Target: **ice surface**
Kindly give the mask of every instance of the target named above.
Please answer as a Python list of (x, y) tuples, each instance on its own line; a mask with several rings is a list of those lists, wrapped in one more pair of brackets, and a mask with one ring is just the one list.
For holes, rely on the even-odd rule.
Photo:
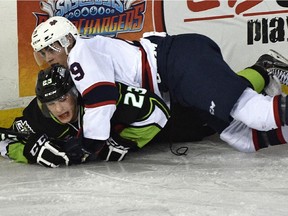
[(0, 216), (40, 216), (44, 215), (79, 216), (125, 216), (207, 216), (213, 215), (222, 216), (251, 216), (256, 215), (275, 216), (288, 215), (288, 176), (287, 172), (288, 160), (288, 145), (274, 147), (251, 154), (241, 153), (228, 146), (214, 136), (203, 141), (194, 143), (175, 143), (174, 148), (185, 145), (189, 147), (188, 155), (179, 157), (172, 154), (169, 149), (168, 144), (156, 144), (148, 146), (140, 151), (131, 155), (121, 162), (102, 162), (50, 169), (35, 165), (18, 164), (5, 159), (0, 158)]

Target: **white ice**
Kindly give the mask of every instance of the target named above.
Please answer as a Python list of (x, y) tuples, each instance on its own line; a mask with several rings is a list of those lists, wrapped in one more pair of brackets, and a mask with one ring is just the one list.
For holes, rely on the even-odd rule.
[(173, 148), (189, 146), (188, 156), (175, 156), (170, 152), (168, 144), (156, 144), (148, 146), (138, 152), (131, 155), (121, 162), (102, 162), (50, 169), (35, 165), (18, 164), (5, 159), (0, 158), (0, 216), (40, 216), (44, 215), (79, 216), (171, 216), (227, 216), (284, 216), (288, 215), (288, 145), (277, 146), (251, 154), (238, 152), (219, 140), (217, 136), (213, 136), (200, 142), (192, 143), (182, 143), (174, 144)]

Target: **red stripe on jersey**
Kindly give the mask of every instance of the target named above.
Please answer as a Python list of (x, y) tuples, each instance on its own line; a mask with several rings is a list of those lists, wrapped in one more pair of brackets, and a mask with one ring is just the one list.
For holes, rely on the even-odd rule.
[(281, 122), (280, 113), (280, 109), (279, 104), (280, 96), (275, 96), (273, 99), (273, 109), (275, 121), (278, 128), (281, 127)]
[(88, 105), (86, 104), (84, 105), (86, 109), (87, 108), (93, 108), (107, 105), (116, 104), (116, 100), (109, 100), (111, 101), (107, 101), (93, 104)]
[(258, 137), (257, 131), (253, 129), (252, 130), (252, 138), (255, 149), (257, 151), (260, 149)]
[(142, 60), (142, 87), (153, 92), (154, 92), (153, 82), (152, 77), (151, 69), (149, 63), (147, 59), (147, 56), (145, 50), (144, 50), (141, 45), (139, 48), (141, 52)]

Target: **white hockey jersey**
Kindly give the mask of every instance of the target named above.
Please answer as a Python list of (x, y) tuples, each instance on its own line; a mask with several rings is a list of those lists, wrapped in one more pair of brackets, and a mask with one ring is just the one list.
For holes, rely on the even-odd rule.
[(85, 106), (85, 114), (83, 120), (83, 132), (85, 137), (92, 139), (105, 140), (109, 137), (110, 131), (110, 120), (116, 108), (116, 100), (113, 92), (117, 91), (114, 83), (118, 81), (130, 86), (139, 87), (144, 87), (149, 86), (149, 90), (161, 97), (157, 81), (157, 71), (155, 53), (155, 45), (145, 38), (141, 39), (141, 46), (134, 45), (132, 42), (100, 36), (89, 39), (78, 37), (75, 45), (69, 54), (68, 59), (68, 63), (73, 79), (78, 90), (81, 94), (84, 100)]

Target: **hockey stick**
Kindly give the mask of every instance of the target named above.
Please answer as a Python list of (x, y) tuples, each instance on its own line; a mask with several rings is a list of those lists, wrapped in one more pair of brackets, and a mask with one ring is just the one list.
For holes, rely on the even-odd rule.
[(13, 130), (6, 128), (4, 128), (0, 127), (0, 134), (4, 134), (8, 136), (9, 136), (9, 135), (13, 137), (14, 136), (18, 138), (27, 140), (29, 138), (30, 134), (29, 132), (17, 132)]
[[(0, 127), (0, 134), (4, 134), (8, 136), (14, 137), (25, 140), (27, 141), (30, 136), (32, 133), (28, 131), (24, 132), (18, 132), (11, 129)], [(56, 138), (48, 137), (49, 140), (53, 142), (53, 141), (58, 142), (65, 142), (65, 140)]]

